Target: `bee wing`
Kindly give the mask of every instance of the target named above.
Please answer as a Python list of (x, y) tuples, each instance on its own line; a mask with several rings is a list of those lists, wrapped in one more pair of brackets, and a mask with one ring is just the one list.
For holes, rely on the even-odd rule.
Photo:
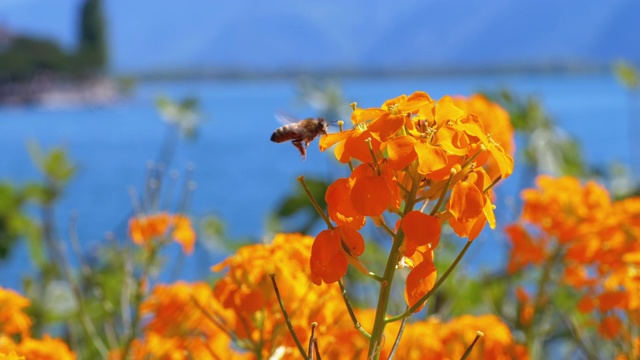
[(274, 115), (277, 120), (284, 125), (286, 125), (296, 123), (300, 120), (289, 114), (279, 111), (274, 114)]

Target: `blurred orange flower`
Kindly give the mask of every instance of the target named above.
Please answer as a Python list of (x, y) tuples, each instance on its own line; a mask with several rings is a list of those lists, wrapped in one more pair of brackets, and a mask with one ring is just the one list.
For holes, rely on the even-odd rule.
[(192, 227), (190, 219), (182, 215), (173, 215), (163, 212), (158, 214), (134, 217), (129, 220), (129, 235), (133, 242), (139, 245), (147, 244), (153, 240), (165, 237), (168, 231), (171, 231), (171, 237), (181, 245), (185, 254), (189, 254), (193, 252), (196, 236), (195, 232)]
[(0, 360), (25, 360), (25, 357), (23, 356), (19, 356), (14, 352), (16, 351), (11, 351), (11, 352), (6, 354), (2, 353), (0, 353)]
[[(589, 314), (596, 319), (598, 332), (604, 337), (620, 344), (630, 344), (630, 335), (628, 329), (640, 329), (640, 280), (633, 254), (640, 250), (640, 198), (631, 198), (619, 201), (612, 201), (604, 187), (592, 181), (582, 184), (578, 179), (571, 177), (554, 178), (549, 176), (539, 176), (536, 180), (537, 187), (522, 191), (523, 210), (519, 223), (506, 228), (512, 244), (509, 267), (510, 271), (518, 270), (529, 264), (535, 264), (542, 267), (557, 266), (563, 271), (562, 282), (578, 291), (579, 297), (575, 304), (579, 311)], [(534, 238), (533, 233), (541, 234)], [(584, 325), (591, 327), (593, 322)]]
[(30, 318), (24, 311), (24, 309), (31, 305), (29, 300), (13, 290), (0, 287), (0, 334), (12, 335), (19, 334), (23, 336), (28, 336), (32, 323)]
[(52, 338), (48, 335), (44, 335), (41, 340), (30, 338), (23, 339), (16, 349), (16, 353), (30, 360), (72, 360), (76, 359), (76, 355), (70, 350), (68, 345), (59, 339)]

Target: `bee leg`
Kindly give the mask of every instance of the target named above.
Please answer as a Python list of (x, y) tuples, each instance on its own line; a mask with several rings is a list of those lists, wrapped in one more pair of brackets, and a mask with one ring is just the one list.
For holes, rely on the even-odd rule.
[(305, 158), (306, 160), (306, 147), (302, 145), (302, 140), (293, 140), (292, 143), (300, 152), (304, 160)]

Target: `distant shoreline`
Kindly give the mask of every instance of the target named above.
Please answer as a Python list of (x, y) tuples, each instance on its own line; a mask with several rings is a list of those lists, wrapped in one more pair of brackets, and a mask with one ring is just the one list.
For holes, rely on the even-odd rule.
[(86, 106), (100, 106), (109, 104), (119, 100), (122, 96), (121, 91), (113, 80), (107, 77), (93, 77), (81, 80), (59, 79), (50, 74), (38, 76), (28, 81), (12, 82), (0, 82), (0, 106), (22, 106), (35, 105), (51, 107)]
[(395, 69), (384, 68), (378, 69), (306, 69), (268, 70), (252, 71), (244, 69), (206, 69), (202, 68), (190, 69), (163, 70), (122, 73), (118, 77), (131, 78), (140, 81), (193, 80), (263, 80), (293, 79), (302, 77), (323, 78), (384, 78), (395, 77), (399, 78), (412, 77), (447, 77), (462, 76), (535, 74), (544, 75), (579, 74), (603, 74), (611, 72), (611, 66), (578, 64), (566, 65), (553, 65), (510, 66), (464, 67), (436, 68), (432, 67)]

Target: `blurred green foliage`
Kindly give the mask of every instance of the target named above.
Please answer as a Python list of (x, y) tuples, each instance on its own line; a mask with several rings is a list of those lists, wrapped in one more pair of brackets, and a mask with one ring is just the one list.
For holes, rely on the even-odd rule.
[[(292, 223), (285, 229), (277, 229), (277, 231), (294, 232), (309, 234), (311, 229), (322, 220), (320, 216), (312, 205), (303, 188), (297, 183), (291, 194), (283, 198), (279, 203), (273, 214), (278, 224), (291, 223), (287, 220), (294, 218), (296, 221)], [(318, 203), (321, 208), (326, 212), (327, 205), (324, 197), (329, 184), (325, 179), (311, 178), (305, 178), (305, 182), (309, 190)]]
[(640, 75), (638, 72), (638, 70), (629, 63), (625, 61), (619, 61), (614, 64), (613, 69), (614, 73), (619, 81), (627, 88), (631, 90), (637, 90), (640, 85)]
[(106, 37), (105, 22), (102, 12), (102, 7), (101, 0), (86, 0), (81, 9), (79, 29), (79, 48), (76, 55), (77, 63), (82, 71), (93, 73), (101, 71), (106, 68), (108, 61), (108, 53)]
[(24, 205), (29, 201), (30, 196), (28, 191), (23, 188), (19, 188), (9, 183), (0, 183), (0, 259), (4, 259), (8, 257), (11, 249), (20, 238), (27, 235), (31, 237), (33, 235), (34, 223), (32, 219), (24, 213)]
[(21, 36), (16, 36), (9, 46), (0, 52), (0, 80), (9, 79), (16, 81), (28, 80), (38, 74), (49, 71), (55, 73), (70, 73), (74, 71), (74, 60), (68, 55), (52, 40)]
[(105, 34), (105, 22), (102, 13), (101, 0), (86, 0), (82, 7), (78, 32), (79, 49), (74, 53), (67, 53), (53, 40), (21, 35), (14, 36), (6, 47), (0, 49), (0, 81), (25, 81), (30, 80), (39, 75), (63, 75), (73, 77), (85, 76), (102, 71), (106, 68), (108, 60), (107, 45)]
[(191, 97), (187, 97), (181, 100), (173, 100), (163, 95), (156, 97), (156, 106), (161, 117), (168, 123), (177, 127), (184, 136), (192, 139), (197, 135), (197, 131), (202, 115), (199, 108), (199, 102), (197, 98)]

